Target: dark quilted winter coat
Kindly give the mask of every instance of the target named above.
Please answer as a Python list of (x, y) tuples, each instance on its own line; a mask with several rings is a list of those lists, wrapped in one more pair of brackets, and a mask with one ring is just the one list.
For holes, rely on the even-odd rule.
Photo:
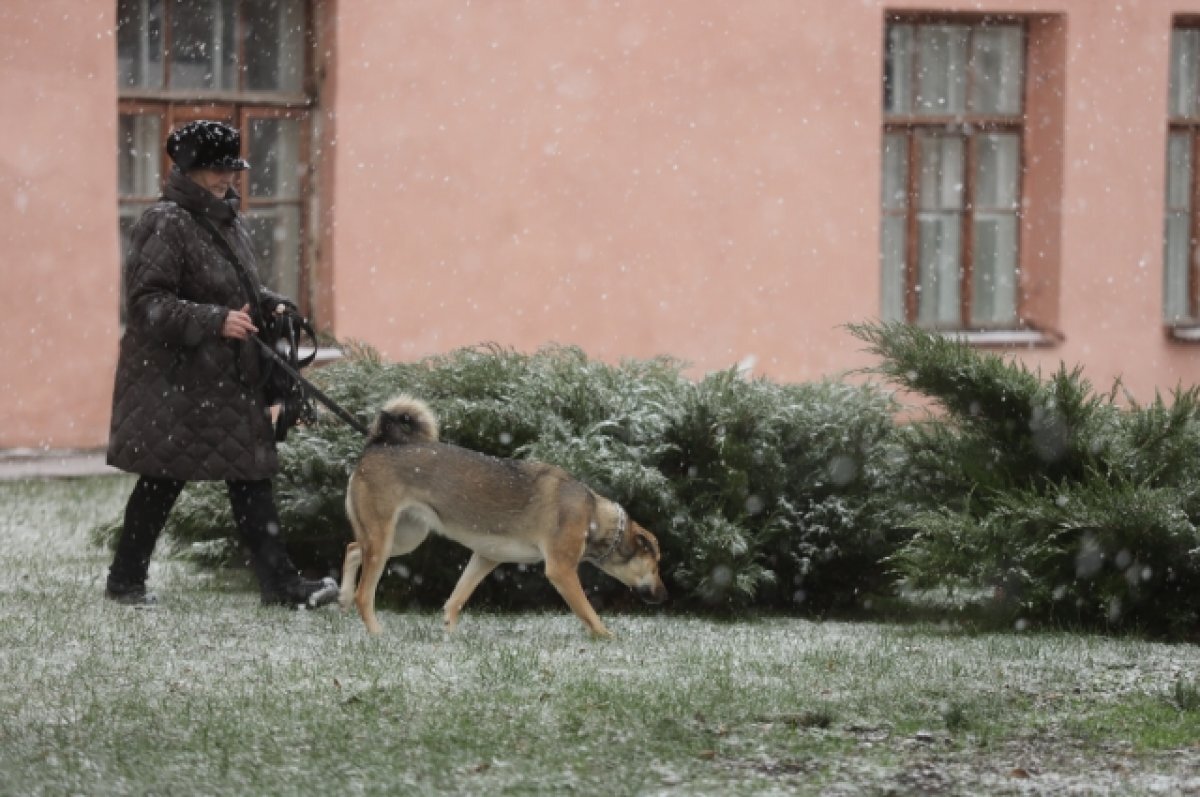
[[(125, 268), (126, 320), (117, 367), (107, 462), (120, 469), (143, 475), (189, 480), (257, 480), (271, 477), (278, 465), (270, 414), (261, 387), (259, 354), (253, 341), (227, 340), (220, 335), (228, 310), (241, 308), (249, 302), (235, 269), (188, 210), (206, 214), (234, 250), (254, 281), (258, 280), (250, 237), (237, 210), (239, 200), (233, 191), (222, 201), (175, 169), (160, 201), (146, 211), (133, 229)], [(273, 307), (281, 297), (263, 290), (263, 302)]]

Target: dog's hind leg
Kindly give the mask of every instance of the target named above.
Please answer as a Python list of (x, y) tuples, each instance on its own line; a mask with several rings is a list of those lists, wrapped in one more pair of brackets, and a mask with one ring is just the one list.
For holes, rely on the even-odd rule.
[(356, 581), (362, 562), (362, 548), (360, 542), (365, 539), (365, 532), (360, 523), (355, 508), (357, 489), (356, 474), (352, 474), (348, 482), (345, 503), (345, 510), (355, 538), (347, 547), (343, 562), (342, 577), (339, 594), (339, 605), (343, 611), (348, 608), (354, 596)]
[(451, 595), (444, 606), (444, 627), (447, 632), (453, 632), (456, 627), (460, 613), (474, 591), (482, 581), (489, 574), (500, 564), (484, 557), (478, 553), (474, 553), (461, 575)]
[(342, 570), (342, 577), (339, 595), (339, 605), (344, 610), (348, 608), (354, 596), (356, 580), (362, 563), (362, 553), (361, 548), (357, 542), (350, 542), (347, 547)]

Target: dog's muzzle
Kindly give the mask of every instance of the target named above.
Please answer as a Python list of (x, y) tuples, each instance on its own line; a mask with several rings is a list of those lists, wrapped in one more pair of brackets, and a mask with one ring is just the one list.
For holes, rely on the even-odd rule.
[(666, 601), (668, 597), (667, 589), (660, 583), (650, 585), (639, 585), (636, 590), (638, 597), (646, 603), (654, 604), (658, 604)]

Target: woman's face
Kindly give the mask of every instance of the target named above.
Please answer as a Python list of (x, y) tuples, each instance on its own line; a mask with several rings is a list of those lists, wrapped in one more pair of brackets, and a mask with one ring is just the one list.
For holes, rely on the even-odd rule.
[(218, 198), (224, 198), (232, 186), (236, 172), (231, 170), (197, 169), (188, 173), (190, 178)]

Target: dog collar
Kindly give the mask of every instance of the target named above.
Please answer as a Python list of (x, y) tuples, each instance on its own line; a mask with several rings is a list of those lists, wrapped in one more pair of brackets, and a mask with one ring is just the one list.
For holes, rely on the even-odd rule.
[(618, 504), (614, 503), (617, 513), (617, 529), (607, 549), (602, 554), (588, 558), (598, 562), (606, 560), (613, 554), (623, 539), (627, 525), (627, 515), (623, 508)]

